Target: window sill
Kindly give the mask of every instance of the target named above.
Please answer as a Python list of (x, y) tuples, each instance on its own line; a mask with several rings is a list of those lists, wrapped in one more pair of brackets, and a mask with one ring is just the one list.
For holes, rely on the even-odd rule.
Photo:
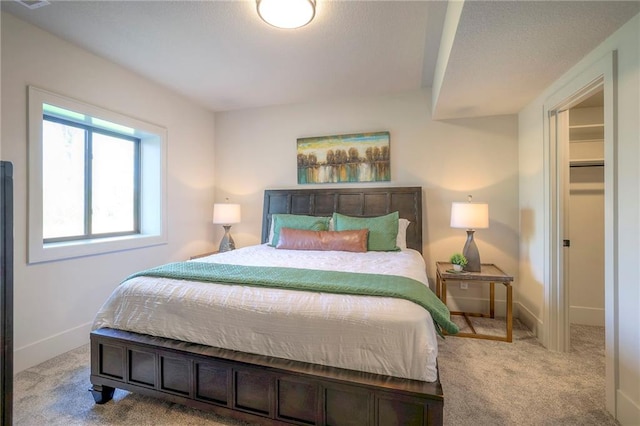
[(49, 243), (36, 247), (30, 248), (29, 253), (29, 264), (61, 260), (108, 253), (166, 244), (166, 239), (159, 235), (149, 235), (140, 234), (136, 235), (131, 235), (115, 237), (83, 240), (53, 243)]

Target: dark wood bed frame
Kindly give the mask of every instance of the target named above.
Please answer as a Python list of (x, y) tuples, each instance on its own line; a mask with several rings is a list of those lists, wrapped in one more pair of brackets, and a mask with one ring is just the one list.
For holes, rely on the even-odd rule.
[[(290, 424), (309, 425), (441, 425), (443, 421), (443, 394), (440, 382), (424, 382), (245, 353), (174, 340), (118, 330), (103, 328), (91, 332), (91, 391), (97, 404), (111, 400), (115, 387), (214, 412), (226, 416), (268, 425)], [(407, 246), (422, 252), (422, 191), (420, 187), (266, 190), (264, 196), (262, 242), (267, 241), (272, 214), (283, 213), (330, 216), (334, 211), (352, 216), (376, 216), (395, 211), (412, 222), (407, 231)]]

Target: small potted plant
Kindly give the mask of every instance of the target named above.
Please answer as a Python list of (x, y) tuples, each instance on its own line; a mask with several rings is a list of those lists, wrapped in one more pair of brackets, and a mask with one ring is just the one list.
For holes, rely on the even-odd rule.
[(451, 256), (450, 261), (453, 265), (454, 270), (458, 272), (462, 271), (465, 265), (466, 266), (468, 262), (466, 258), (463, 254), (459, 253), (455, 253)]

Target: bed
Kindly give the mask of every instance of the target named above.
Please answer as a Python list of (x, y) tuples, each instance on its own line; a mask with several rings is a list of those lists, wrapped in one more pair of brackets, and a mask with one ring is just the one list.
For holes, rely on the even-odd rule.
[[(96, 317), (91, 337), (91, 390), (97, 404), (111, 400), (115, 387), (263, 424), (326, 424), (419, 425), (442, 424), (443, 396), (436, 363), (437, 349), (435, 318), (412, 301), (384, 297), (336, 294), (213, 283), (144, 275), (131, 278), (118, 288)], [(405, 270), (411, 279), (427, 284), (422, 257), (422, 200), (420, 187), (385, 187), (387, 188), (265, 190), (261, 244), (179, 265), (192, 271), (229, 265), (245, 274), (247, 269), (295, 264), (299, 268), (332, 269), (325, 274), (351, 274), (356, 264), (363, 272), (376, 272), (382, 282)], [(266, 244), (274, 237), (273, 218), (283, 214), (328, 217), (334, 213), (363, 218), (380, 217), (396, 211), (409, 222), (406, 232), (406, 249), (390, 254), (370, 251), (363, 253), (331, 252), (280, 250)], [(287, 302), (281, 306), (273, 302), (283, 298)]]

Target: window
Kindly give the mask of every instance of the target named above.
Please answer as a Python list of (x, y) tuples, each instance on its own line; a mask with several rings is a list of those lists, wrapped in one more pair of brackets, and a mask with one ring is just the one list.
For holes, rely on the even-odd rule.
[(29, 91), (29, 263), (75, 257), (166, 243), (166, 207), (165, 184), (166, 130), (141, 121), (32, 87)]
[[(140, 139), (86, 125), (80, 124), (52, 115), (53, 108), (45, 103), (43, 122), (43, 239), (45, 243), (51, 242), (135, 234), (139, 233), (139, 166)], [(59, 113), (60, 108), (54, 108)]]

